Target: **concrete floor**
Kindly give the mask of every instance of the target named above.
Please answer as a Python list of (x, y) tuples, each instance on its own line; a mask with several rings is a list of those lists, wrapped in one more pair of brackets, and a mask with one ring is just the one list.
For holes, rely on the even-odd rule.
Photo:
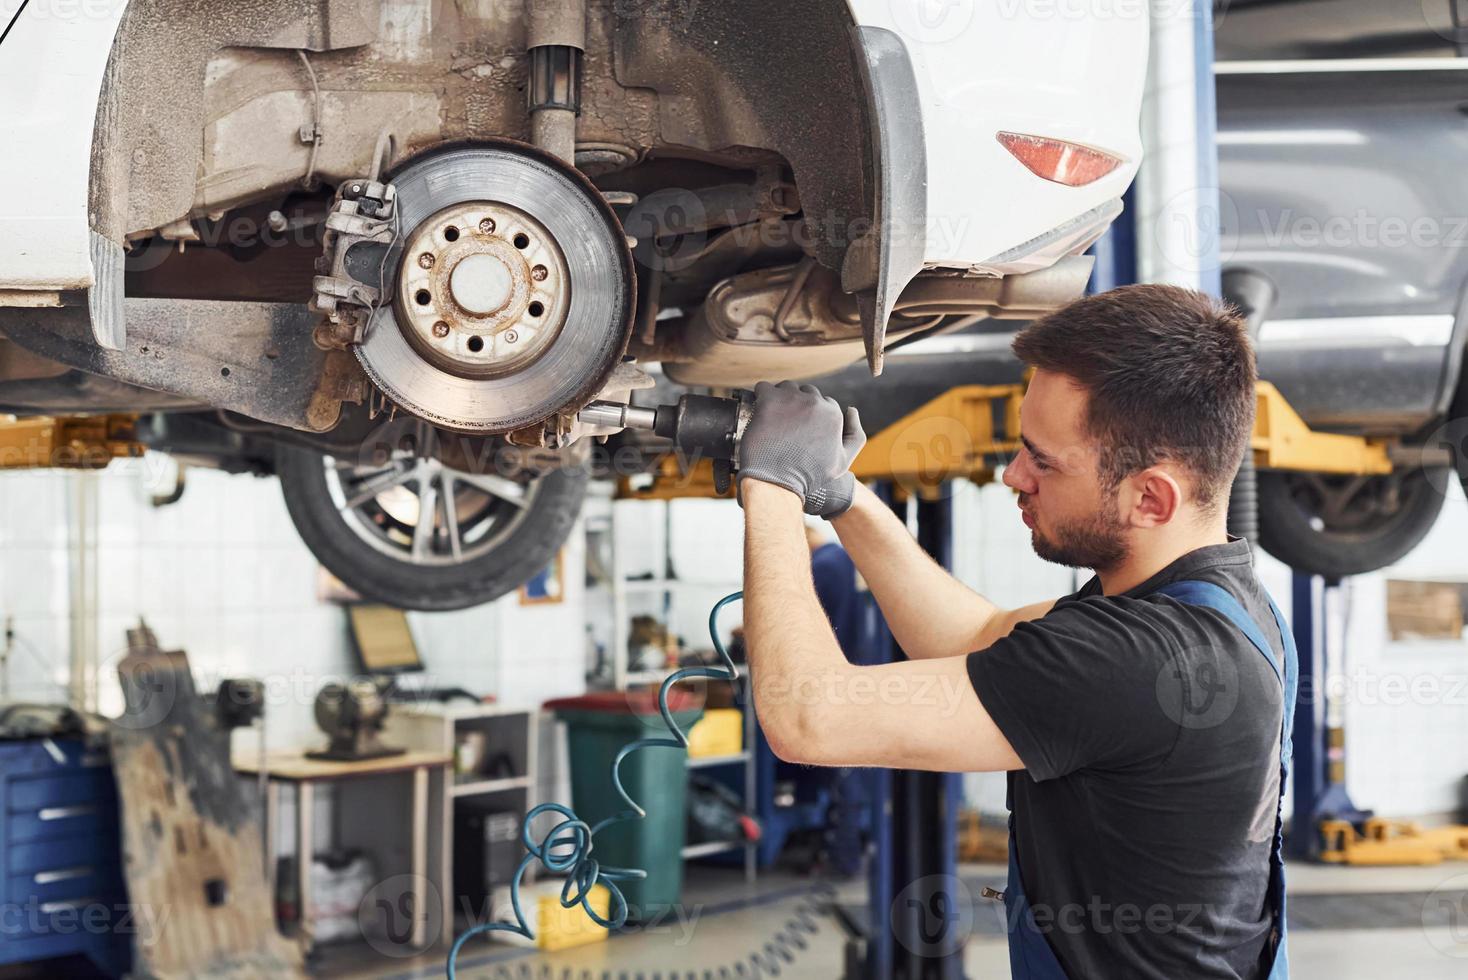
[[(545, 955), (486, 942), (472, 942), (461, 955), (459, 976), (479, 980), (538, 977), (601, 980), (604, 972), (615, 980), (703, 977), (705, 969), (731, 968), (757, 951), (798, 912), (811, 882), (780, 872), (764, 873), (756, 884), (748, 887), (736, 871), (692, 866), (685, 889), (686, 917), (642, 932), (617, 936), (603, 943)], [(1383, 977), (1409, 977), (1415, 980), (1460, 980), (1468, 975), (1468, 909), (1460, 895), (1468, 889), (1468, 864), (1447, 864), (1433, 868), (1345, 868), (1302, 866), (1290, 868), (1291, 893), (1303, 896), (1346, 896), (1337, 907), (1349, 914), (1354, 903), (1380, 901), (1382, 896), (1411, 894), (1406, 911), (1413, 912), (1424, 903), (1420, 897), (1442, 887), (1457, 895), (1458, 929), (1425, 926), (1419, 921), (1405, 927), (1297, 928), (1290, 934), (1290, 964), (1293, 975), (1304, 980), (1378, 980)], [(317, 975), (359, 978), (426, 978), (443, 976), (443, 947), (416, 957), (395, 960), (371, 955), (361, 946), (329, 951), (316, 965)], [(840, 977), (844, 936), (833, 918), (821, 917), (807, 947), (780, 976), (829, 980)], [(981, 923), (964, 947), (964, 964), (970, 980), (999, 980), (1009, 977), (1005, 940)], [(966, 864), (959, 875), (965, 880), (1003, 878), (1004, 868)], [(843, 884), (837, 893), (842, 902), (864, 901), (864, 882)]]

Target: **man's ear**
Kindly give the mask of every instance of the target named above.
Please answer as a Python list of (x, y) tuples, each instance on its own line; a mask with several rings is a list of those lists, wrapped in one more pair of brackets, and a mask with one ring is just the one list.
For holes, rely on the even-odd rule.
[(1129, 512), (1126, 516), (1132, 526), (1145, 528), (1158, 527), (1168, 524), (1177, 516), (1184, 499), (1183, 489), (1175, 477), (1162, 467), (1154, 466), (1141, 471), (1127, 481), (1131, 488)]

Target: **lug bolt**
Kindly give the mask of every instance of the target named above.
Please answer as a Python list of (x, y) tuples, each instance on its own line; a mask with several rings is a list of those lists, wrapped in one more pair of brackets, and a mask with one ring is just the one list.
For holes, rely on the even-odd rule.
[(505, 333), (504, 338), (506, 342), (512, 344), (518, 342), (518, 333), (514, 330), (510, 330)]
[(532, 278), (537, 281), (543, 281), (547, 279), (548, 275), (548, 269), (542, 265), (536, 265), (531, 271)]
[(431, 253), (424, 252), (418, 258), (418, 265), (424, 269), (430, 269), (435, 263), (435, 256)]
[(448, 336), (450, 329), (447, 323), (443, 321), (438, 321), (434, 323), (432, 330), (434, 336), (441, 339)]
[(482, 233), (487, 234), (493, 233), (496, 227), (495, 222), (490, 218), (484, 218), (479, 223), (479, 228)]

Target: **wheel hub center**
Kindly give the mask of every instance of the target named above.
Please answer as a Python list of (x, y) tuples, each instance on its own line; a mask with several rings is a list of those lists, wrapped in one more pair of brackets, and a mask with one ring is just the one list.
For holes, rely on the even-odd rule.
[(514, 291), (514, 284), (510, 268), (496, 256), (478, 252), (465, 258), (455, 265), (449, 277), (450, 290), (453, 300), (469, 313), (482, 316), (497, 312), (508, 303)]
[(403, 248), (396, 303), (399, 327), (418, 354), (433, 365), (464, 378), (489, 378), (521, 370), (546, 351), (564, 323), (570, 306), (570, 275), (562, 249), (550, 232), (534, 217), (510, 205), (489, 201), (468, 201), (442, 209), (423, 220), (408, 237)]

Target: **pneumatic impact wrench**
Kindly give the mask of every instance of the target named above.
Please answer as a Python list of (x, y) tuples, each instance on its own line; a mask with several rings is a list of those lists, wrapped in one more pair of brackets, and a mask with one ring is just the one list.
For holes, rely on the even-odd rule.
[(677, 403), (650, 408), (610, 402), (592, 402), (578, 413), (578, 420), (589, 425), (645, 430), (670, 440), (681, 454), (694, 459), (708, 458), (713, 460), (715, 489), (725, 494), (731, 485), (739, 442), (752, 414), (752, 392), (741, 391), (731, 398), (689, 394), (682, 396)]

